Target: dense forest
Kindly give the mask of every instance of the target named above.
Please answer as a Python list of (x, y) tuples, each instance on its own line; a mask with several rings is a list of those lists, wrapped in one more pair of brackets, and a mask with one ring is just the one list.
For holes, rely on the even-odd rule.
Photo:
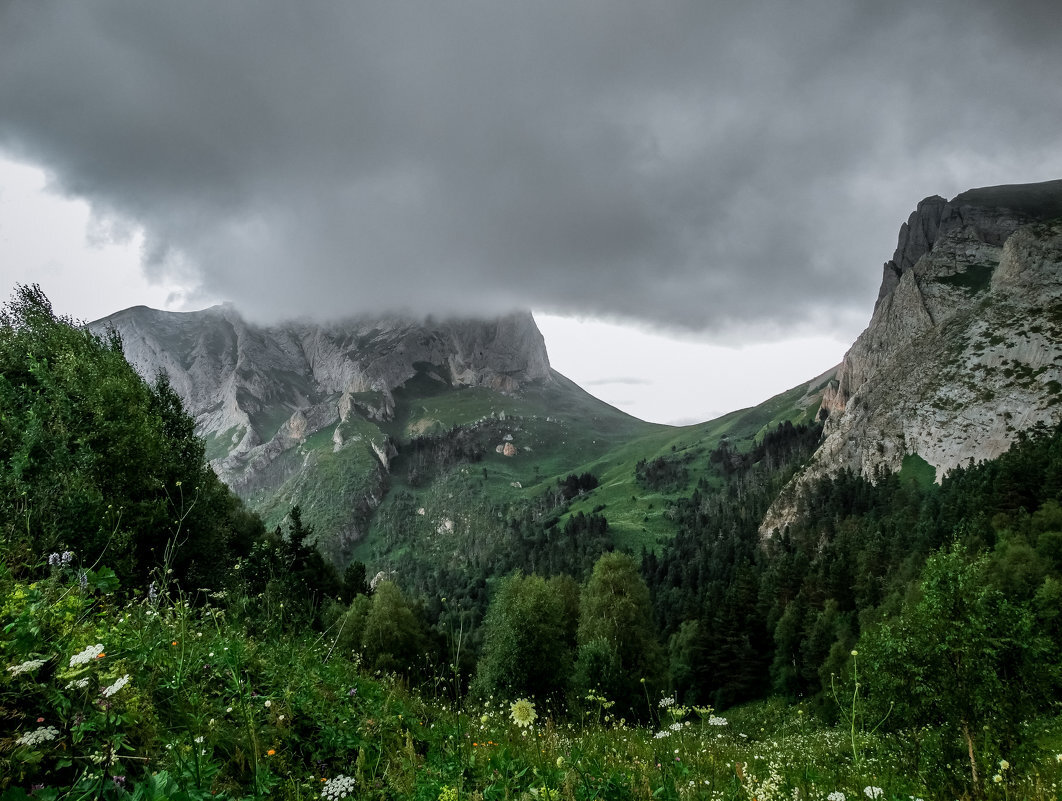
[[(904, 751), (921, 783), (895, 786), (980, 795), (1010, 780), (1001, 763), (1042, 753), (1028, 723), (1058, 713), (1062, 630), (1062, 429), (1028, 431), (998, 460), (953, 470), (936, 485), (915, 468), (866, 480), (847, 471), (819, 480), (802, 495), (797, 523), (764, 537), (757, 529), (768, 507), (820, 441), (821, 425), (782, 424), (750, 443), (720, 442), (708, 457), (715, 470), (670, 506), (675, 536), (637, 554), (616, 550), (604, 505), (572, 513), (574, 499), (592, 500), (599, 481), (589, 472), (563, 476), (532, 499), (502, 508), (447, 476), (474, 464), (480, 455), (455, 432), (416, 443), (407, 467), (420, 483), (431, 478), (468, 518), (483, 520), (482, 538), (457, 554), (416, 538), (414, 498), (400, 498), (388, 513), (395, 561), (369, 570), (358, 561), (338, 572), (319, 554), (296, 506), (284, 527), (269, 532), (206, 466), (203, 446), (164, 375), (146, 383), (125, 363), (118, 340), (98, 338), (55, 314), (38, 287), (20, 287), (0, 315), (0, 649), (0, 788), (4, 799), (25, 797), (25, 790), (80, 787), (80, 797), (263, 797), (278, 792), (284, 772), (303, 777), (282, 792), (299, 798), (308, 777), (356, 760), (362, 794), (377, 798), (434, 797), (481, 779), (480, 797), (509, 797), (510, 788), (563, 788), (571, 798), (699, 797), (643, 757), (646, 790), (588, 769), (564, 767), (579, 749), (554, 733), (555, 767), (531, 761), (497, 793), (473, 755), (389, 715), (399, 691), (409, 713), (456, 728), (458, 742), (469, 737), (469, 710), (482, 707), (481, 730), (491, 726), (494, 699), (514, 700), (512, 722), (525, 737), (536, 707), (551, 726), (595, 725), (609, 731), (644, 725), (641, 749), (700, 718), (702, 727), (727, 724), (716, 712), (751, 704), (782, 704), (814, 717), (822, 731), (851, 730), (842, 776), (865, 776), (864, 752), (891, 741), (868, 738), (919, 730), (917, 755)], [(655, 488), (688, 484), (686, 455), (638, 461), (637, 481)], [(753, 797), (758, 786), (733, 759), (722, 768), (712, 759), (711, 797)], [(328, 708), (367, 700), (358, 730), (344, 739)], [(401, 771), (434, 758), (440, 763), (424, 786)], [(149, 787), (162, 768), (172, 786), (132, 795), (137, 775)], [(289, 746), (282, 771), (267, 761), (279, 751), (261, 738)], [(803, 788), (820, 787), (805, 770)], [(133, 675), (140, 685), (119, 695)]]

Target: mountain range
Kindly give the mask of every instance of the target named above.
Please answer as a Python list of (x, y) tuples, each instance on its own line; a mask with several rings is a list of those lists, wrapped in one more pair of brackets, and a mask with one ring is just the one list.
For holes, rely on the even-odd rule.
[[(589, 513), (605, 516), (617, 547), (651, 547), (671, 534), (669, 500), (717, 480), (728, 454), (750, 453), (778, 425), (822, 426), (822, 438), (814, 454), (788, 482), (759, 526), (766, 537), (799, 515), (801, 488), (814, 479), (844, 469), (872, 479), (883, 469), (938, 480), (954, 466), (999, 456), (1022, 431), (1062, 421), (1062, 180), (1042, 183), (974, 189), (949, 201), (935, 196), (923, 200), (900, 229), (896, 251), (886, 265), (871, 321), (837, 367), (761, 404), (696, 426), (672, 427), (641, 422), (594, 398), (551, 368), (542, 337), (528, 312), (488, 320), (422, 320), (360, 317), (330, 323), (294, 322), (265, 326), (250, 323), (229, 305), (184, 314), (134, 307), (89, 324), (92, 331), (118, 331), (127, 357), (147, 378), (164, 373), (195, 419), (215, 471), (273, 526), (297, 503), (322, 551), (341, 566), (354, 557), (382, 564), (403, 549), (424, 547), (457, 556), (464, 537), (485, 535), (515, 507), (559, 508), (562, 518)], [(541, 500), (563, 496), (566, 476), (595, 476), (561, 507)], [(396, 540), (392, 532), (398, 518), (410, 537)]]

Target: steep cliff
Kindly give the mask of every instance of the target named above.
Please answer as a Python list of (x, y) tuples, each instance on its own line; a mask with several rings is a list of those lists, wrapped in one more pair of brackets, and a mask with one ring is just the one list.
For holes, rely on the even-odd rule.
[(464, 320), (420, 321), (398, 318), (361, 318), (325, 325), (297, 321), (269, 327), (252, 325), (229, 305), (197, 312), (171, 313), (136, 306), (90, 324), (97, 333), (115, 329), (121, 336), (127, 358), (148, 379), (163, 371), (197, 422), (197, 431), (205, 438), (214, 469), (236, 492), (263, 511), (302, 500), (309, 494), (307, 484), (327, 484), (334, 496), (323, 528), (334, 554), (340, 554), (361, 536), (367, 517), (383, 496), (394, 448), (395, 393), (415, 383), (423, 393), (474, 387), (502, 394), (516, 394), (529, 385), (543, 386), (555, 382), (542, 337), (530, 313), (518, 313), (487, 321)]
[(935, 468), (938, 480), (956, 465), (993, 458), (1008, 449), (1019, 431), (1062, 419), (1062, 180), (1036, 184), (970, 190), (947, 202), (937, 196), (925, 199), (901, 228), (896, 252), (886, 268), (870, 324), (844, 357), (834, 384), (825, 392), (822, 407), (826, 420), (823, 443), (810, 464), (777, 501), (760, 528), (766, 534), (792, 520), (800, 487), (811, 479), (845, 468), (871, 478), (880, 467), (899, 470), (906, 455), (916, 455)]

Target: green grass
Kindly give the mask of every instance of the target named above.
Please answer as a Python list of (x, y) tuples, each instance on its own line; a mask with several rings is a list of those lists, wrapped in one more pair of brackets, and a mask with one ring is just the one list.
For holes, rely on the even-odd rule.
[(909, 481), (923, 488), (931, 486), (936, 481), (936, 469), (917, 453), (909, 453), (904, 456), (898, 476), (901, 481)]
[(997, 265), (993, 264), (974, 264), (968, 266), (965, 271), (956, 273), (938, 279), (939, 283), (966, 291), (971, 294), (975, 294), (987, 290), (990, 285), (992, 276)]
[(333, 436), (336, 426), (327, 427), (308, 438), (304, 444), (280, 458), (292, 463), (286, 468), (279, 466), (278, 471), (291, 474), (276, 487), (248, 498), (249, 506), (261, 515), (268, 528), (282, 525), (292, 506), (299, 505), (306, 525), (316, 533), (318, 547), (337, 564), (345, 564), (349, 559), (354, 539), (368, 527), (363, 501), (368, 495), (380, 493), (380, 461), (370, 446), (371, 441), (384, 442), (384, 436), (368, 421), (350, 419), (338, 426), (348, 442), (339, 451), (333, 451)]
[[(0, 651), (7, 667), (38, 658), (42, 665), (19, 674), (0, 670), (0, 799), (25, 799), (32, 786), (35, 798), (312, 799), (341, 777), (362, 801), (452, 799), (680, 800), (824, 799), (832, 792), (863, 799), (866, 788), (880, 787), (882, 800), (971, 797), (966, 765), (942, 757), (948, 736), (931, 726), (885, 734), (857, 730), (853, 757), (851, 730), (824, 722), (812, 708), (773, 699), (722, 712), (687, 709), (662, 701), (659, 691), (648, 697), (643, 726), (615, 718), (602, 702), (581, 700), (562, 710), (537, 706), (535, 720), (523, 728), (513, 720), (512, 698), (456, 699), (445, 682), (446, 665), (426, 665), (420, 690), (393, 676), (366, 675), (356, 654), (336, 648), (338, 634), (287, 628), (282, 607), (269, 607), (252, 621), (240, 616), (240, 597), (218, 598), (194, 608), (178, 594), (124, 602), (97, 584), (81, 589), (70, 574), (35, 582), (18, 581), (0, 564)], [(1056, 799), (1062, 783), (1062, 718), (1028, 721), (1025, 747), (1005, 755), (1007, 768), (994, 761), (981, 765), (980, 797), (992, 801)], [(99, 657), (70, 668), (70, 658), (96, 642), (104, 648)], [(26, 734), (51, 726), (52, 739), (26, 745)], [(102, 704), (100, 691), (124, 677), (129, 679)]]
[(240, 429), (233, 427), (221, 433), (204, 438), (205, 450), (205, 458), (209, 461), (227, 456), (230, 452), (235, 444), (233, 438)]

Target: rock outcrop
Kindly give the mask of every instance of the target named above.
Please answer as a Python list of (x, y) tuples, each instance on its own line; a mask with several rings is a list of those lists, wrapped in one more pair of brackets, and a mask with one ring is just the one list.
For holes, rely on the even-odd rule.
[[(416, 321), (402, 318), (358, 318), (326, 325), (296, 321), (268, 327), (249, 324), (233, 307), (226, 305), (186, 314), (134, 307), (92, 323), (90, 329), (100, 333), (115, 329), (121, 336), (126, 357), (147, 379), (163, 372), (196, 421), (198, 433), (205, 438), (211, 464), (222, 479), (253, 505), (291, 484), (285, 496), (289, 502), (305, 502), (294, 486), (305, 486), (307, 465), (330, 454), (334, 461), (352, 463), (345, 484), (360, 476), (359, 496), (346, 505), (351, 509), (370, 508), (380, 500), (395, 447), (380, 427), (395, 415), (395, 393), (412, 381), (447, 388), (484, 387), (501, 393), (518, 394), (525, 385), (554, 382), (542, 336), (530, 313), (515, 313), (493, 320)], [(338, 538), (350, 544), (361, 535), (355, 513)], [(309, 448), (306, 443), (319, 433), (325, 440)], [(356, 471), (352, 465), (361, 452), (367, 457)]]
[(783, 493), (762, 524), (765, 535), (793, 520), (800, 488), (814, 478), (846, 468), (872, 479), (879, 468), (899, 470), (905, 456), (916, 454), (936, 469), (938, 479), (958, 465), (995, 457), (1007, 450), (1019, 431), (1062, 420), (1062, 180), (1030, 185), (996, 187), (967, 191), (947, 203), (937, 196), (925, 199), (901, 228), (896, 253), (888, 263), (870, 324), (846, 354), (834, 382), (824, 394), (822, 409), (827, 416), (823, 443), (808, 466)]

